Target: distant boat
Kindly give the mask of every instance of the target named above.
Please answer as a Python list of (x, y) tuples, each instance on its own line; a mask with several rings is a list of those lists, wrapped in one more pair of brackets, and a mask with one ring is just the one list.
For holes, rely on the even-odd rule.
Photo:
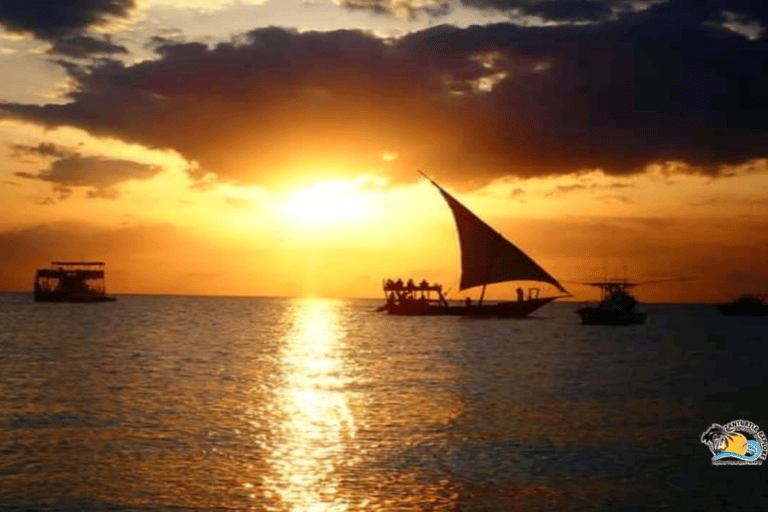
[(34, 299), (38, 302), (78, 302), (76, 303), (114, 301), (117, 298), (106, 295), (105, 286), (105, 264), (101, 262), (65, 262), (55, 261), (51, 263), (53, 268), (37, 270), (34, 285)]
[[(393, 315), (455, 315), (523, 318), (552, 301), (569, 294), (558, 281), (517, 247), (479, 218), (426, 175), (421, 173), (439, 190), (453, 213), (458, 233), (461, 253), (461, 275), (459, 291), (482, 285), (482, 291), (478, 302), (473, 304), (468, 298), (462, 305), (450, 305), (443, 293), (442, 286), (424, 281), (420, 283), (386, 280), (383, 287), (387, 302), (379, 309)], [(526, 295), (520, 287), (517, 291), (517, 300), (494, 303), (483, 303), (487, 284), (512, 281), (533, 281), (549, 283), (563, 292), (564, 296), (539, 297), (539, 288), (531, 288)]]
[(768, 294), (743, 294), (731, 302), (718, 304), (717, 306), (721, 314), (728, 316), (763, 316), (768, 315)]
[(577, 311), (584, 325), (632, 325), (644, 323), (647, 314), (636, 311), (637, 300), (626, 290), (641, 283), (632, 283), (625, 280), (611, 280), (611, 281), (584, 283), (591, 286), (600, 287), (602, 294), (601, 301), (595, 306), (580, 307)]

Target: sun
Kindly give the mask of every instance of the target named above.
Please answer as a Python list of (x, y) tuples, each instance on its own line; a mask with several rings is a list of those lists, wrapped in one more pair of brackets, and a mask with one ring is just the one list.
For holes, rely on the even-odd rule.
[(280, 210), (294, 221), (304, 224), (313, 225), (332, 223), (344, 223), (356, 221), (362, 219), (368, 211), (368, 202), (365, 194), (360, 192), (358, 183), (347, 183), (335, 181), (318, 184), (289, 193), (289, 199), (280, 205)]

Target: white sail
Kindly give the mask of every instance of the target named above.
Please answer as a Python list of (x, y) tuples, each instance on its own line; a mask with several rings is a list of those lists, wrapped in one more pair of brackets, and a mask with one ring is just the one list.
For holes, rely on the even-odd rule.
[(480, 219), (443, 189), (430, 179), (444, 197), (452, 211), (456, 222), (460, 244), (462, 269), (459, 289), (464, 290), (472, 287), (502, 282), (520, 280), (547, 282), (555, 286), (564, 293), (568, 293), (558, 281), (517, 247)]

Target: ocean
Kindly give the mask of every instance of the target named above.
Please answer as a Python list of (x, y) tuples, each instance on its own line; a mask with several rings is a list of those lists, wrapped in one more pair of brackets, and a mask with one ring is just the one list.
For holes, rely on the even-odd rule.
[(0, 294), (0, 511), (352, 511), (554, 511), (759, 510), (768, 508), (767, 465), (712, 465), (713, 454), (700, 437), (710, 426), (743, 419), (768, 430), (768, 317), (722, 317), (712, 305), (642, 305), (648, 316), (645, 326), (581, 326), (573, 303), (551, 303), (528, 319), (478, 319), (455, 317), (392, 317), (374, 311), (383, 301), (175, 296), (120, 296), (117, 302), (90, 304), (37, 304), (29, 294)]

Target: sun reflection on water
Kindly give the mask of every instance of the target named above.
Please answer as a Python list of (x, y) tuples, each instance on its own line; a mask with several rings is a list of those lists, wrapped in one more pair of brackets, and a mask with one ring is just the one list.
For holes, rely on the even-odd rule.
[(345, 332), (341, 324), (337, 302), (321, 300), (305, 300), (297, 303), (292, 313), (292, 327), (285, 337), (280, 357), (284, 374), (280, 386), (275, 390), (273, 435), (275, 440), (269, 456), (272, 472), (264, 481), (279, 505), (276, 510), (323, 512), (340, 512), (348, 509), (349, 505), (339, 494), (341, 466), (350, 462), (351, 443), (355, 436), (355, 425), (344, 390), (347, 381), (340, 352), (345, 340)]

